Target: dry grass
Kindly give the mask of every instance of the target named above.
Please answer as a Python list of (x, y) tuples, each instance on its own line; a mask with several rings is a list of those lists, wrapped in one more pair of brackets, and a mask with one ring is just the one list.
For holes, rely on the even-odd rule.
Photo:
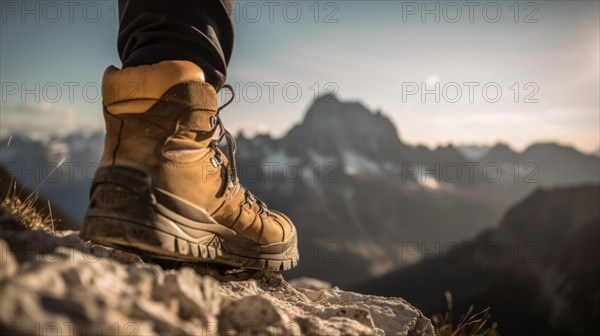
[[(6, 189), (2, 188), (0, 195), (5, 192), (4, 199), (1, 200), (1, 206), (13, 215), (27, 228), (31, 230), (42, 230), (49, 233), (54, 233), (55, 229), (51, 206), (48, 200), (46, 207), (40, 206), (38, 199), (39, 195), (37, 191), (50, 175), (64, 163), (64, 158), (44, 179), (32, 192), (27, 192), (27, 197), (21, 198), (21, 194), (25, 191), (24, 187), (18, 188), (16, 179), (12, 175), (2, 172), (2, 178), (0, 178), (0, 183), (6, 183), (9, 175), (10, 180)], [(7, 142), (6, 149), (10, 148), (9, 147), (12, 139), (12, 135)], [(0, 157), (0, 162), (2, 162), (2, 157)]]
[(52, 216), (52, 211), (49, 201), (44, 209), (38, 209), (36, 205), (38, 198), (38, 192), (30, 192), (29, 195), (22, 199), (20, 197), (16, 182), (13, 177), (9, 183), (9, 188), (1, 204), (6, 210), (18, 218), (25, 227), (31, 230), (42, 230), (49, 233), (54, 233), (54, 220)]
[(495, 323), (490, 323), (491, 316), (489, 307), (479, 313), (473, 314), (473, 306), (470, 307), (466, 314), (462, 315), (457, 324), (455, 325), (453, 321), (453, 303), (452, 296), (450, 292), (445, 293), (447, 304), (447, 312), (444, 314), (436, 314), (431, 319), (437, 336), (500, 336), (496, 329), (497, 327)]

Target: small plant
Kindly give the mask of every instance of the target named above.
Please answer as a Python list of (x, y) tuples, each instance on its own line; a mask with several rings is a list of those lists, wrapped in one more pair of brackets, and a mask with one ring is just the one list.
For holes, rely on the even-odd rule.
[(470, 307), (466, 314), (462, 315), (457, 324), (455, 325), (453, 321), (453, 302), (451, 293), (447, 291), (445, 295), (447, 303), (447, 312), (444, 314), (435, 314), (431, 319), (437, 336), (499, 336), (496, 323), (493, 323), (488, 327), (491, 316), (490, 309), (489, 307), (479, 313), (473, 314), (473, 306)]
[(39, 209), (35, 206), (38, 199), (38, 192), (31, 192), (25, 199), (21, 200), (17, 191), (17, 184), (13, 177), (9, 183), (8, 191), (2, 201), (1, 206), (18, 218), (25, 227), (31, 230), (42, 230), (49, 233), (54, 233), (54, 220), (52, 216), (52, 209), (51, 211), (50, 201), (45, 208)]
[[(1, 201), (1, 206), (13, 215), (27, 228), (31, 230), (42, 230), (49, 233), (54, 233), (54, 221), (51, 206), (49, 200), (45, 207), (40, 206), (38, 199), (39, 195), (37, 191), (46, 180), (48, 176), (52, 175), (64, 162), (64, 158), (52, 171), (49, 175), (45, 177), (32, 192), (28, 192), (28, 196), (21, 200), (21, 194), (26, 190), (22, 186), (18, 192), (17, 182), (11, 174), (2, 174), (2, 179), (6, 179), (10, 176), (9, 184), (4, 197)], [(9, 148), (12, 139), (12, 135), (8, 141), (6, 147)], [(0, 182), (5, 183), (5, 180)]]

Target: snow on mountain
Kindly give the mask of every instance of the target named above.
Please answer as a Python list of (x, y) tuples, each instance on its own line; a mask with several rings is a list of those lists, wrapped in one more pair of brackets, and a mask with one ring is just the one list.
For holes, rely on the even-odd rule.
[(486, 146), (470, 145), (460, 145), (462, 146), (457, 146), (457, 148), (465, 157), (466, 158), (472, 160), (478, 160), (480, 159), (490, 151), (491, 147)]

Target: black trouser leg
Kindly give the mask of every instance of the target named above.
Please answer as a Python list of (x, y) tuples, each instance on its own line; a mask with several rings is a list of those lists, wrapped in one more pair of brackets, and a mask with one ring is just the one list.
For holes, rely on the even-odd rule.
[(207, 82), (213, 85), (218, 91), (226, 80), (226, 72), (233, 48), (233, 26), (229, 14), (234, 0), (119, 0), (120, 22), (118, 41), (118, 52), (124, 67), (151, 64), (166, 60), (186, 60), (194, 62), (204, 70)]

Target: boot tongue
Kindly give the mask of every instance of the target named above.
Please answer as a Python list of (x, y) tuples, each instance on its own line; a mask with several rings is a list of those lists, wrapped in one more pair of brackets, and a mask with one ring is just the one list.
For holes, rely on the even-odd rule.
[(156, 107), (167, 106), (174, 107), (167, 111), (167, 109), (157, 108), (157, 115), (145, 116), (149, 119), (152, 118), (154, 122), (162, 125), (173, 132), (172, 136), (168, 138), (164, 145), (164, 150), (173, 151), (181, 150), (188, 151), (192, 149), (196, 149), (207, 150), (218, 128), (218, 116), (217, 96), (212, 86), (207, 83), (188, 82), (175, 85), (166, 94), (162, 96)]

